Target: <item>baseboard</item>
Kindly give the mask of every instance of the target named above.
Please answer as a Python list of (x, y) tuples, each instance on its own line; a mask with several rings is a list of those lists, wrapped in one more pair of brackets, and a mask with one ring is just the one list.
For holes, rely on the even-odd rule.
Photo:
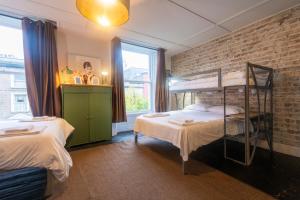
[[(300, 147), (297, 147), (284, 144), (278, 143), (273, 143), (273, 148), (275, 152), (277, 152), (293, 156), (298, 157), (300, 157)], [(258, 144), (259, 147), (266, 149), (268, 149), (268, 145), (266, 141), (260, 141)]]

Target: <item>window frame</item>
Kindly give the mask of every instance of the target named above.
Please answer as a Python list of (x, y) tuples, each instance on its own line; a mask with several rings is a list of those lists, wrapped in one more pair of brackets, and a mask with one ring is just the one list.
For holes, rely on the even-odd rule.
[[(30, 112), (30, 109), (28, 96), (26, 92), (15, 92), (11, 93), (11, 113), (26, 113)], [(25, 95), (26, 99), (26, 109), (27, 107), (26, 111), (16, 111), (15, 108), (14, 104), (15, 102), (16, 95)]]
[[(126, 114), (129, 116), (133, 116), (154, 111), (155, 107), (155, 95), (156, 79), (157, 59), (157, 50), (151, 49), (146, 47), (142, 47), (137, 45), (131, 44), (129, 44), (125, 42), (121, 42), (122, 52), (125, 51), (133, 52), (134, 53), (145, 54), (149, 56), (149, 81), (126, 80), (125, 79), (124, 77), (124, 91), (125, 89), (125, 84), (126, 82), (134, 84), (141, 84), (146, 83), (150, 85), (150, 108), (151, 109), (147, 110), (132, 112), (128, 112), (126, 109)], [(123, 69), (123, 74), (124, 72), (124, 67)]]
[[(16, 82), (22, 82), (20, 81), (16, 81), (16, 75), (15, 73), (10, 75), (11, 84), (11, 88), (22, 89), (26, 89), (26, 76), (24, 80), (25, 87), (21, 87), (17, 86)], [(21, 73), (24, 74), (25, 77), (25, 72)], [(19, 72), (17, 75), (20, 75)]]

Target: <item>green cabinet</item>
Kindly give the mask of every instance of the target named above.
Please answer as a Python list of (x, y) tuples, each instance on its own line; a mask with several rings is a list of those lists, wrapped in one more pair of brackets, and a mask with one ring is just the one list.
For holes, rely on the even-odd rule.
[(70, 142), (70, 146), (73, 146), (111, 139), (112, 133), (112, 122), (111, 87), (101, 86), (91, 86), (69, 85), (62, 85), (63, 111), (63, 115), (64, 119), (68, 121), (75, 129)]

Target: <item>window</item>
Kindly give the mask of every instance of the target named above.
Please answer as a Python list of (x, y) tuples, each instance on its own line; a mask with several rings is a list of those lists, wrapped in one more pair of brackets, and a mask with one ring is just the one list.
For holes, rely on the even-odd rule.
[(30, 115), (30, 112), (26, 88), (26, 83), (24, 66), (23, 43), (22, 33), (21, 26), (21, 21), (19, 20), (3, 16), (0, 16), (0, 120), (6, 119), (18, 113), (24, 113)]
[(125, 95), (126, 109), (127, 113), (137, 113), (153, 111), (154, 109), (154, 99), (155, 77), (157, 57), (157, 51), (155, 50), (137, 46), (128, 44), (126, 43), (122, 43), (123, 68), (124, 72), (124, 79)]
[(15, 73), (17, 74), (12, 74), (11, 77), (11, 88), (26, 88), (26, 84), (25, 75), (24, 73)]
[(12, 99), (11, 108), (11, 112), (14, 113), (24, 113), (29, 112), (29, 104), (27, 96), (27, 94), (23, 93), (24, 94), (20, 93), (13, 93), (11, 99)]

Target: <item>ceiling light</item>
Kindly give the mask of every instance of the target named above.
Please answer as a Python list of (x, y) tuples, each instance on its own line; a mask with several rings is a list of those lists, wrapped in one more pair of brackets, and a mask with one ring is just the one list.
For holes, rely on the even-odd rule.
[(76, 4), (77, 8), (82, 15), (93, 22), (101, 24), (103, 26), (118, 26), (123, 24), (128, 21), (129, 17), (129, 10), (130, 0), (76, 0)]
[(109, 20), (108, 20), (106, 16), (102, 16), (98, 18), (98, 23), (103, 26), (106, 27), (111, 25)]
[(118, 1), (116, 0), (99, 0), (101, 4), (106, 5), (112, 5), (116, 3)]

